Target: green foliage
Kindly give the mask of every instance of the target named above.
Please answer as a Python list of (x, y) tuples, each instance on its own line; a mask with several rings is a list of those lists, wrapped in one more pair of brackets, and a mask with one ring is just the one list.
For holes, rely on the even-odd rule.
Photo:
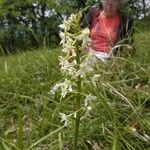
[[(13, 1), (11, 0), (0, 0), (0, 27), (1, 25), (0, 34), (0, 45), (5, 53), (9, 53), (15, 50), (34, 48), (45, 46), (58, 45), (60, 39), (58, 34), (59, 30), (58, 26), (62, 21), (64, 17), (68, 17), (71, 13), (76, 12), (80, 9), (84, 8), (87, 5), (94, 5), (98, 1), (100, 4), (100, 0), (96, 1), (97, 0), (73, 0), (75, 1), (67, 0), (26, 0), (22, 1), (18, 0)], [(149, 12), (149, 6), (150, 8), (148, 1), (144, 6), (144, 1), (137, 1), (133, 0), (127, 2), (125, 7), (127, 11), (133, 14), (138, 18), (142, 12), (146, 16)]]
[[(52, 1), (46, 0), (29, 0), (19, 1), (21, 0), (11, 1), (1, 0), (0, 11), (0, 17), (1, 31), (0, 43), (2, 48), (4, 49), (5, 53), (13, 51), (17, 49), (27, 49), (29, 48), (45, 46), (58, 45), (58, 44), (60, 40), (59, 35), (58, 36), (59, 30), (58, 25), (62, 22), (63, 18), (68, 16), (72, 13), (76, 11), (81, 7), (80, 1), (60, 0), (54, 1), (56, 0), (50, 0)], [(55, 37), (54, 39), (52, 38)]]
[[(55, 9), (54, 8), (56, 7), (54, 1), (44, 1), (40, 0), (36, 1), (32, 0), (18, 1), (6, 1), (2, 0), (1, 3), (0, 16), (0, 21), (3, 27), (1, 31), (6, 37), (1, 35), (1, 39), (0, 43), (4, 50), (9, 50), (9, 51), (17, 49), (24, 49), (32, 47), (50, 45), (50, 40), (52, 35), (57, 35), (57, 39), (55, 42), (57, 45), (59, 40), (58, 31), (58, 25), (59, 25), (62, 18), (59, 18)], [(23, 40), (26, 39), (26, 42)], [(49, 15), (46, 14), (49, 13)], [(19, 38), (19, 43), (18, 41)]]

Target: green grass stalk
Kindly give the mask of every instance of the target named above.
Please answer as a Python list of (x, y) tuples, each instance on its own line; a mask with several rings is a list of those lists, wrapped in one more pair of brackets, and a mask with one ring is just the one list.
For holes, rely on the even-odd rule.
[[(18, 143), (17, 141), (18, 145), (18, 148), (23, 149), (23, 122), (22, 111), (19, 105), (19, 101), (18, 103)], [(18, 100), (17, 99), (17, 101), (18, 101)]]
[[(74, 137), (73, 150), (77, 150), (78, 142), (79, 133), (80, 121), (81, 115), (81, 111), (79, 111), (81, 107), (81, 94), (80, 96), (81, 90), (81, 78), (80, 75), (77, 79), (76, 83), (77, 87), (76, 102), (76, 116), (74, 130)], [(80, 52), (78, 46), (79, 46), (77, 42), (77, 51), (76, 56), (77, 54), (76, 58), (77, 66), (77, 70), (79, 69), (80, 63)]]

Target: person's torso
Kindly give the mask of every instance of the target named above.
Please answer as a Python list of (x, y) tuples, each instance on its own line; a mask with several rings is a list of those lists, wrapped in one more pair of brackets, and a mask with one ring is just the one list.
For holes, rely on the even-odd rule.
[(92, 20), (94, 21), (92, 23), (90, 36), (92, 40), (93, 49), (96, 51), (100, 52), (104, 52), (108, 53), (111, 47), (117, 42), (118, 38), (118, 33), (120, 25), (120, 19), (119, 15), (117, 15), (113, 17), (109, 18), (105, 18), (100, 15), (96, 18)]

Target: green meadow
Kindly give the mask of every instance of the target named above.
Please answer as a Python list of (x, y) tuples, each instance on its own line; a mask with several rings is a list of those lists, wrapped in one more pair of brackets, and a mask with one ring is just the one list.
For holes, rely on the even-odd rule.
[[(61, 47), (56, 48), (43, 48), (29, 51), (21, 52), (11, 55), (1, 55), (0, 58), (0, 150), (72, 150), (74, 121), (73, 118), (69, 120), (68, 126), (64, 127), (60, 117), (59, 113), (63, 113), (70, 114), (74, 108), (74, 101), (70, 95), (60, 101), (60, 92), (52, 96), (50, 93), (51, 88), (57, 83), (62, 81), (63, 76), (61, 75), (58, 57), (61, 55)], [(135, 34), (134, 32), (135, 46), (136, 50), (134, 55), (130, 57), (129, 56), (119, 57), (114, 60), (109, 60), (107, 64), (100, 63), (96, 66), (95, 71), (100, 77), (95, 87), (92, 86), (90, 82), (85, 85), (83, 91), (89, 94), (95, 95), (97, 98), (89, 115), (81, 120), (78, 149), (83, 150), (150, 150), (150, 27), (150, 21), (138, 21), (135, 25)]]

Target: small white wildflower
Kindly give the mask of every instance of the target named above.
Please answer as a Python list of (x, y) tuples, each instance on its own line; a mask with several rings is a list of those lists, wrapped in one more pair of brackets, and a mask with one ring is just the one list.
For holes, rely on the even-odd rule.
[(77, 115), (75, 111), (74, 116), (74, 118), (76, 118), (76, 114)]
[(66, 38), (67, 40), (66, 35), (64, 32), (60, 32), (59, 36), (60, 35), (61, 40), (60, 44), (64, 45), (62, 44), (66, 43)]
[(50, 92), (50, 94), (55, 94), (56, 91), (60, 89), (61, 91), (61, 95), (63, 98), (67, 95), (66, 94), (73, 91), (72, 86), (72, 85), (71, 81), (70, 81), (66, 79), (64, 80), (66, 81), (57, 84), (54, 86)]
[(82, 18), (82, 13), (80, 12), (76, 14), (71, 14), (71, 15), (68, 20), (69, 23), (72, 24), (73, 24), (80, 21), (81, 16)]
[(87, 46), (87, 43), (91, 43), (90, 35), (89, 37), (90, 32), (88, 28), (83, 29), (81, 32), (82, 33), (77, 36), (76, 37), (77, 40), (81, 41), (82, 39), (82, 45), (81, 45), (83, 49)]
[(89, 110), (92, 110), (92, 108), (93, 107), (89, 106), (88, 105), (87, 110), (91, 111)]
[(84, 28), (82, 31), (82, 33), (83, 37), (88, 36), (89, 36), (90, 32), (89, 28), (87, 27), (88, 28)]
[[(66, 38), (66, 41), (64, 43), (60, 43), (64, 46), (62, 47), (72, 48), (74, 44), (74, 40), (69, 36), (64, 37)], [(74, 48), (75, 48), (75, 47), (74, 46)]]
[(59, 113), (61, 117), (61, 123), (64, 122), (64, 126), (67, 126), (68, 120), (67, 116), (65, 116), (67, 115), (63, 113)]
[(76, 73), (75, 64), (76, 66), (76, 61), (75, 60), (71, 62), (70, 63), (67, 59), (66, 61), (66, 58), (60, 56), (59, 59), (60, 63), (58, 64), (61, 66), (61, 70), (64, 74), (74, 76), (74, 74)]
[(84, 61), (84, 62), (80, 64), (80, 67), (81, 71), (86, 72), (84, 73), (89, 73), (93, 71), (93, 68)]
[(91, 112), (92, 107), (87, 108), (85, 109), (84, 107), (85, 113), (81, 118), (81, 120), (87, 117), (88, 117), (92, 116), (90, 114), (90, 110)]
[(59, 26), (60, 28), (66, 30), (64, 31), (68, 31), (70, 28), (70, 23), (66, 20), (64, 20), (62, 25), (61, 23)]
[(92, 101), (96, 100), (97, 97), (90, 94), (86, 96), (85, 101), (85, 107), (87, 107), (91, 105), (92, 105)]
[(54, 95), (57, 90), (62, 86), (62, 83), (59, 83), (57, 84), (51, 89), (50, 94)]
[(61, 89), (61, 95), (63, 98), (67, 95), (66, 94), (73, 91), (72, 86), (72, 85), (71, 81), (70, 81), (66, 79), (65, 80), (62, 84)]
[(72, 22), (76, 20), (77, 19), (77, 15), (75, 14), (71, 14), (68, 20), (70, 22)]
[(76, 76), (80, 76), (82, 78), (88, 73), (92, 72), (93, 70), (93, 68), (92, 68), (85, 63), (81, 63), (80, 65), (80, 69), (76, 72)]
[(92, 54), (94, 53), (89, 53), (80, 65), (80, 69), (76, 72), (76, 76), (80, 76), (81, 78), (87, 75), (87, 73), (91, 73), (93, 70), (93, 68), (95, 64), (96, 60), (94, 55)]
[(63, 45), (61, 46), (69, 48), (72, 47), (74, 44), (74, 38), (73, 40), (71, 36), (73, 35), (67, 32), (60, 32), (60, 36), (61, 40), (60, 45)]
[(71, 51), (70, 49), (71, 56), (76, 57), (76, 48), (74, 47), (72, 47)]
[(75, 47), (71, 45), (66, 45), (62, 50), (62, 52), (67, 53), (75, 54), (73, 55), (76, 56), (75, 51)]
[(76, 35), (76, 39), (81, 40), (89, 39), (89, 36), (90, 32), (89, 28), (85, 28), (80, 32), (82, 33), (77, 36)]
[(82, 48), (86, 48), (85, 47), (88, 42), (91, 42), (91, 40), (89, 36), (90, 32), (89, 28), (84, 28), (86, 29), (82, 30), (83, 39), (82, 44)]
[(59, 59), (60, 63), (59, 64), (61, 67), (62, 72), (63, 70), (66, 71), (70, 65), (70, 63), (68, 62), (69, 61), (64, 58), (65, 57), (59, 56)]
[(60, 31), (60, 33), (59, 34), (61, 39), (65, 38), (66, 36), (66, 34), (65, 33)]
[(61, 50), (63, 51), (61, 52), (68, 53), (69, 49), (70, 48), (65, 47)]

